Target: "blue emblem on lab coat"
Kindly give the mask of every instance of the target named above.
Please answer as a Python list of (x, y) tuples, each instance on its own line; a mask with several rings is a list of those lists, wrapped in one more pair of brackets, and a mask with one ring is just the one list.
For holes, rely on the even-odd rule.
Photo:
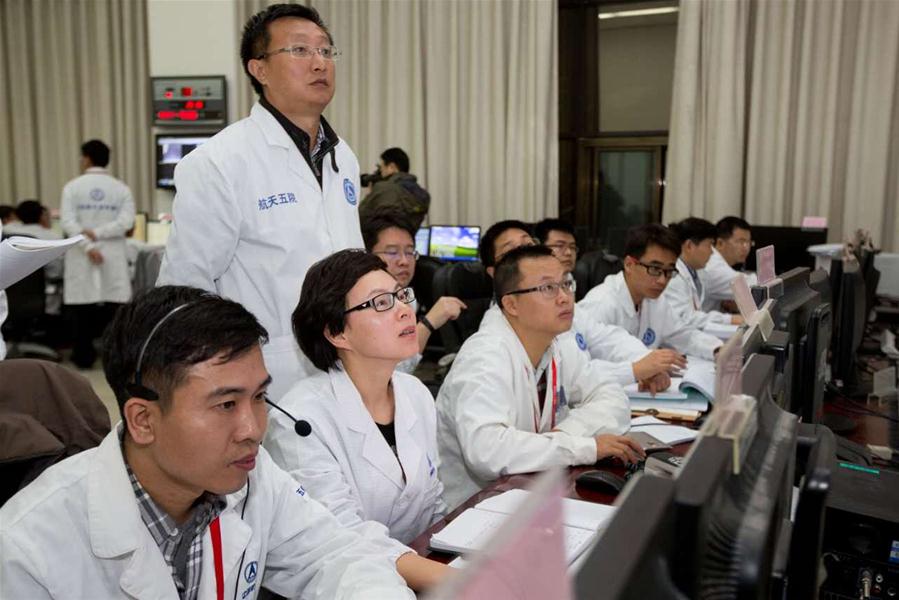
[(587, 345), (584, 337), (581, 333), (577, 332), (575, 336), (576, 341), (578, 346), (581, 350), (585, 350), (587, 349)]
[(643, 343), (647, 346), (652, 345), (656, 339), (656, 335), (655, 331), (651, 328), (647, 328), (642, 338)]
[(355, 188), (351, 180), (346, 177), (343, 182), (343, 188), (347, 202), (352, 206), (355, 206), (357, 201), (356, 192)]
[(104, 199), (105, 195), (102, 189), (98, 188), (95, 188), (90, 191), (89, 195), (92, 199), (96, 201), (100, 201)]
[(252, 583), (257, 578), (258, 564), (255, 560), (247, 565), (244, 572), (245, 579), (247, 583)]

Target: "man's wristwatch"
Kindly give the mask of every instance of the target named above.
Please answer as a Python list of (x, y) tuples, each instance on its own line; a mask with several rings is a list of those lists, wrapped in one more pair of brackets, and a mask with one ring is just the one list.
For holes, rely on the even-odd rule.
[(435, 333), (436, 329), (432, 323), (428, 320), (426, 316), (422, 316), (419, 320), (419, 322), (425, 326), (431, 333)]

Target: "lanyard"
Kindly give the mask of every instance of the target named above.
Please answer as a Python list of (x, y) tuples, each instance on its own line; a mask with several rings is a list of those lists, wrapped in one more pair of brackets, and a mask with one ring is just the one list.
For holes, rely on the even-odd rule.
[(209, 525), (213, 549), (214, 567), (216, 582), (216, 594), (217, 600), (224, 600), (224, 581), (222, 557), (222, 547), (220, 525), (218, 516)]
[[(550, 430), (554, 428), (555, 424), (555, 420), (558, 403), (557, 367), (554, 357), (550, 364), (552, 378), (551, 383), (552, 397)], [(534, 408), (534, 421), (535, 433), (540, 433), (540, 421), (542, 421), (542, 415), (539, 408), (539, 399), (538, 397)], [(544, 403), (544, 410), (546, 409)]]

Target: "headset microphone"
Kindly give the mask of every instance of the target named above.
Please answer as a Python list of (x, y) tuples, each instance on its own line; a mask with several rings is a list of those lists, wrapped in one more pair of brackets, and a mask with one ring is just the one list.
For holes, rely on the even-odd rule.
[(278, 405), (267, 398), (266, 398), (265, 402), (285, 415), (295, 423), (294, 429), (297, 434), (302, 437), (308, 436), (311, 432), (311, 426), (308, 421), (296, 418)]

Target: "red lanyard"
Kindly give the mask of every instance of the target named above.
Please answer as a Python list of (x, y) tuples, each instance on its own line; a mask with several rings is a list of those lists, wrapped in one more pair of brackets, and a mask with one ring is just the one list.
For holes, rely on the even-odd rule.
[(213, 549), (214, 567), (216, 582), (216, 596), (218, 600), (224, 600), (224, 579), (222, 557), (222, 547), (220, 525), (218, 516), (209, 525)]
[[(555, 359), (552, 359), (551, 364), (552, 384), (551, 429), (553, 429), (555, 424), (555, 420), (558, 403), (557, 369), (557, 368)], [(538, 402), (534, 409), (534, 413), (535, 433), (540, 433), (540, 421), (542, 421), (542, 415), (539, 411), (539, 397)]]

